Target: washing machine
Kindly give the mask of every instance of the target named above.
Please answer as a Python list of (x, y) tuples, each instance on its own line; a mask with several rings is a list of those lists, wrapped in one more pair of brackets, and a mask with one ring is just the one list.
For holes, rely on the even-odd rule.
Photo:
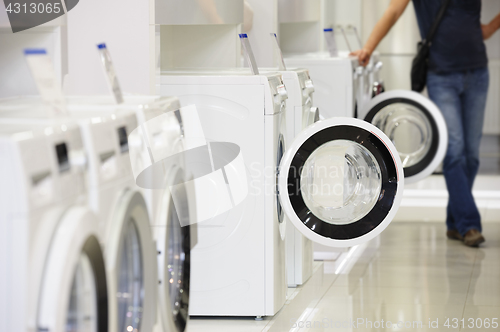
[[(374, 51), (366, 67), (358, 66), (356, 69), (356, 96), (357, 106), (355, 112), (355, 117), (357, 117), (359, 112), (369, 103), (372, 98), (381, 93), (385, 92), (385, 85), (381, 77), (381, 71), (383, 64), (381, 60), (378, 51)], [(349, 52), (342, 51), (344, 52), (339, 52), (339, 56), (349, 58)]]
[(357, 112), (359, 99), (361, 98), (359, 86), (366, 75), (366, 69), (359, 66), (357, 58), (345, 56), (331, 57), (327, 52), (318, 52), (314, 53), (309, 53), (285, 56), (284, 60), (287, 67), (303, 68), (307, 68), (314, 83), (315, 92), (314, 93), (315, 106), (319, 108), (321, 118), (342, 117), (354, 117)]
[[(192, 133), (200, 128), (194, 109), (180, 107), (178, 97), (155, 97), (147, 104), (140, 108), (138, 115), (139, 127), (129, 135), (131, 162), (136, 183), (145, 188), (151, 194), (151, 225), (157, 249), (158, 275), (158, 319), (154, 331), (185, 331), (188, 321), (191, 251), (197, 243), (197, 225), (190, 221), (196, 219), (195, 196), (193, 186), (188, 183), (192, 177), (185, 165), (185, 152), (195, 145)], [(145, 97), (125, 97), (125, 104), (132, 104), (140, 102)], [(176, 187), (175, 193), (170, 189)]]
[(109, 296), (108, 309), (110, 331), (120, 331), (139, 328), (145, 331), (151, 331), (156, 321), (157, 267), (156, 259), (157, 255), (151, 233), (148, 212), (143, 196), (135, 187), (130, 164), (127, 134), (138, 126), (135, 111), (109, 112), (106, 107), (97, 106), (89, 100), (89, 105), (84, 107), (68, 105), (70, 112), (68, 117), (48, 118), (45, 106), (41, 103), (39, 98), (24, 97), (4, 100), (0, 101), (0, 123), (57, 124), (73, 121), (80, 126), (85, 149), (88, 170), (86, 181), (89, 208), (99, 216), (98, 230), (105, 257)]
[[(130, 161), (137, 189), (143, 193), (149, 209), (152, 234), (156, 245), (158, 272), (158, 300), (157, 321), (153, 331), (185, 331), (188, 320), (190, 273), (190, 252), (197, 242), (196, 224), (191, 223), (188, 219), (195, 219), (194, 188), (187, 183), (192, 176), (185, 167), (184, 152), (189, 149), (201, 144), (193, 133), (199, 131), (199, 121), (193, 109), (180, 107), (178, 98), (170, 96), (163, 97), (153, 96), (124, 96), (124, 104), (116, 105), (111, 97), (104, 96), (93, 98), (91, 102), (118, 114), (132, 110), (137, 116), (138, 127), (129, 133), (128, 138)], [(69, 98), (72, 110), (83, 105), (79, 97)], [(177, 189), (174, 196), (170, 190), (174, 184)], [(148, 174), (150, 167), (156, 171)]]
[[(276, 195), (277, 175), (276, 170), (286, 147), (286, 116), (285, 112), (287, 93), (280, 73), (258, 75), (227, 73), (216, 74), (207, 72), (201, 73), (181, 71), (163, 73), (158, 82), (158, 92), (162, 95), (176, 95), (183, 106), (196, 105), (204, 134), (209, 145), (215, 147), (217, 142), (226, 142), (241, 159), (241, 169), (230, 169), (214, 165), (222, 175), (213, 174), (213, 187), (199, 188), (210, 195), (220, 197), (214, 201), (205, 196), (197, 196), (198, 228), (198, 244), (191, 254), (191, 281), (189, 314), (199, 316), (260, 316), (273, 315), (284, 305), (287, 289), (285, 255), (286, 224), (282, 209)], [(212, 214), (206, 213), (211, 208)]]
[(383, 66), (383, 63), (380, 58), (380, 54), (378, 51), (374, 51), (371, 56), (370, 61), (368, 65), (368, 71), (370, 76), (369, 81), (371, 92), (371, 96), (372, 98), (386, 91), (385, 84), (383, 80), (381, 75), (381, 71)]
[[(135, 112), (138, 126), (169, 111), (178, 110), (180, 107), (177, 97), (165, 97), (138, 95), (126, 95), (122, 104), (117, 105), (113, 97), (103, 95), (101, 96), (72, 96), (67, 98), (68, 103), (70, 104), (71, 110), (80, 112), (88, 110), (89, 105), (95, 111), (99, 108), (103, 109), (103, 112), (112, 113)], [(144, 197), (150, 217), (152, 216), (157, 204), (158, 200), (155, 196), (156, 191), (148, 189), (137, 187)], [(165, 148), (165, 146), (168, 142), (168, 138), (161, 136), (168, 132), (168, 128), (161, 124), (151, 128), (156, 131), (153, 134), (155, 147), (162, 143), (161, 148)], [(136, 162), (142, 163), (141, 158), (135, 158), (131, 161), (132, 169)], [(150, 218), (150, 222), (154, 223), (152, 218)], [(161, 129), (167, 129), (164, 133)], [(167, 138), (167, 141), (162, 140)]]
[(62, 122), (57, 125), (43, 124), (0, 124), (0, 144), (2, 153), (1, 202), (0, 235), (1, 239), (0, 262), (2, 269), (0, 317), (4, 331), (108, 331), (109, 294), (103, 253), (101, 249), (97, 217), (86, 205), (84, 153), (80, 128), (72, 122)]
[(402, 90), (392, 90), (377, 95), (366, 104), (359, 114), (359, 118), (371, 123), (380, 129), (389, 137), (396, 147), (403, 164), (406, 183), (412, 183), (421, 180), (434, 172), (445, 156), (448, 142), (448, 136), (446, 123), (438, 107), (430, 100), (421, 94), (412, 91)]
[[(314, 86), (307, 69), (301, 68), (295, 68), (284, 71), (277, 71), (281, 74), (288, 94), (288, 98), (286, 102), (286, 142), (291, 142), (296, 135), (309, 125), (319, 120), (319, 109), (313, 106), (313, 98)], [(312, 242), (293, 227), (286, 228), (286, 257), (287, 279), (288, 285), (294, 287), (302, 284), (309, 279), (312, 274), (313, 261)], [(248, 68), (233, 68), (231, 69), (221, 69), (203, 70), (202, 73), (221, 74), (234, 74), (244, 75), (248, 74)], [(260, 68), (259, 71), (264, 74), (276, 72), (276, 69), (270, 68)]]
[[(308, 126), (319, 120), (319, 109), (315, 107), (313, 101), (314, 85), (307, 69), (299, 68), (283, 71), (279, 71), (282, 76), (288, 94), (288, 98), (286, 102), (287, 112), (286, 120), (287, 122), (287, 141), (289, 145), (297, 135)], [(308, 238), (304, 236), (294, 227), (286, 227), (286, 255), (287, 277), (288, 286), (295, 287), (304, 283), (309, 279), (312, 274), (313, 264), (313, 250), (312, 241)], [(264, 68), (263, 71), (272, 71)]]
[[(357, 117), (358, 112), (370, 101), (374, 94), (375, 89), (379, 94), (379, 90), (383, 89), (383, 82), (380, 82), (380, 71), (382, 64), (379, 60), (379, 56), (378, 52), (374, 52), (368, 64), (364, 67), (359, 65), (357, 60), (351, 63), (355, 72), (354, 79), (355, 88), (354, 89), (356, 103), (355, 108), (354, 117)], [(339, 51), (339, 58), (350, 59), (354, 58), (350, 55), (351, 51)]]

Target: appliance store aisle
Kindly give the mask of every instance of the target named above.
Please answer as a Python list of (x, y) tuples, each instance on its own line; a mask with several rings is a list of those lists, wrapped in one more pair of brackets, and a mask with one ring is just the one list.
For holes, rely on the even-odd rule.
[[(349, 331), (428, 331), (460, 331), (460, 327), (454, 328), (453, 318), (457, 318), (458, 324), (464, 317), (465, 330), (497, 330), (491, 326), (494, 318), (500, 319), (500, 223), (485, 223), (482, 229), (487, 241), (481, 248), (469, 248), (456, 241), (446, 239), (444, 223), (409, 223), (394, 223), (384, 232), (365, 246), (350, 250), (344, 263), (340, 259), (335, 262), (315, 262), (314, 274), (306, 284), (295, 289), (290, 289), (288, 302), (275, 317), (257, 321), (251, 318), (194, 318), (189, 323), (188, 332), (205, 331), (330, 331), (334, 330)], [(469, 318), (474, 318), (474, 328), (468, 328)], [(488, 317), (490, 328), (483, 327)], [(399, 326), (387, 327), (389, 321), (395, 326), (399, 322)], [(484, 323), (482, 329), (477, 327), (480, 322)], [(448, 317), (450, 326), (445, 326)]]

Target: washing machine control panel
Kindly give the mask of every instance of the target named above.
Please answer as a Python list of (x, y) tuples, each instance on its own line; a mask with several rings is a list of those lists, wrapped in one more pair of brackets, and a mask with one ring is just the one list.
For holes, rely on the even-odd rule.
[(305, 105), (308, 104), (310, 100), (312, 103), (312, 95), (315, 90), (314, 91), (314, 86), (307, 69), (298, 69), (296, 70), (299, 80), (300, 87), (302, 91), (302, 105)]
[(270, 74), (266, 75), (268, 79), (271, 95), (273, 99), (273, 114), (279, 113), (285, 110), (286, 103), (286, 99), (288, 99), (288, 94), (285, 86), (283, 80), (282, 75), (278, 73)]
[(137, 122), (136, 115), (132, 112), (128, 112), (124, 114), (119, 112), (96, 112), (96, 116), (92, 116), (88, 113), (89, 121), (83, 125), (86, 140), (90, 150), (89, 163), (92, 173), (92, 186), (102, 185), (122, 178), (130, 173), (130, 168), (128, 138), (128, 134), (137, 127)]
[(83, 145), (79, 126), (69, 123), (47, 124), (40, 123), (6, 124), (4, 128), (0, 128), (0, 135), (13, 142), (18, 150), (24, 172), (24, 181), (28, 190), (28, 204), (31, 209), (37, 209), (75, 197), (85, 192), (85, 167), (79, 167), (75, 160), (83, 154)]

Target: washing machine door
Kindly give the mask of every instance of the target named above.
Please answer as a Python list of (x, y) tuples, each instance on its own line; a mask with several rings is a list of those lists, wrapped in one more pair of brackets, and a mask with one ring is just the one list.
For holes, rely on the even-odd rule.
[(38, 331), (54, 332), (59, 331), (73, 331), (100, 332), (108, 331), (108, 295), (107, 282), (103, 254), (97, 237), (98, 223), (97, 217), (87, 209), (82, 207), (76, 207), (71, 209), (64, 215), (56, 229), (46, 260), (40, 294), (37, 317)]
[(110, 326), (112, 331), (151, 331), (156, 321), (156, 308), (157, 274), (156, 252), (151, 232), (149, 218), (145, 201), (141, 193), (135, 190), (126, 190), (120, 198), (109, 225), (105, 247), (106, 267), (109, 279), (110, 309)]
[[(188, 191), (186, 186), (177, 185), (174, 198), (169, 189), (164, 190), (160, 201), (158, 214), (154, 226), (155, 238), (157, 242), (159, 290), (159, 308), (161, 323), (164, 331), (185, 331), (188, 319), (190, 274), (190, 253), (192, 246), (191, 242), (192, 236), (191, 231), (193, 226), (189, 225), (190, 212)], [(170, 178), (166, 180), (169, 185), (181, 184), (185, 181), (184, 172), (179, 168), (173, 167), (168, 173)]]
[(383, 231), (392, 220), (399, 206), (402, 195), (404, 179), (402, 165), (395, 148), (388, 138), (377, 128), (365, 121), (349, 118), (333, 118), (317, 122), (298, 135), (285, 154), (280, 166), (279, 179), (279, 196), (283, 209), (293, 224), (300, 232), (313, 241), (330, 247), (349, 247), (368, 241)]
[(310, 125), (320, 120), (320, 113), (318, 108), (310, 106), (306, 105), (308, 106), (304, 106), (302, 124), (302, 130), (309, 126)]
[(448, 136), (446, 124), (440, 111), (434, 103), (419, 93), (403, 90), (393, 90), (376, 95), (364, 108), (362, 118), (382, 130), (391, 140), (397, 149), (403, 164), (406, 183), (412, 183), (420, 180), (431, 174), (441, 163), (445, 155), (448, 142)]

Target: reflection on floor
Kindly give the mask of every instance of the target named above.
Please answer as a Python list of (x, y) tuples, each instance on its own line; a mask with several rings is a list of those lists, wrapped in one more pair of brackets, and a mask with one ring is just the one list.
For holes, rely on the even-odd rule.
[[(485, 223), (483, 231), (487, 241), (482, 248), (468, 248), (459, 242), (446, 239), (444, 223), (392, 223), (382, 235), (363, 246), (351, 248), (344, 263), (332, 261), (316, 262), (314, 276), (303, 286), (290, 290), (288, 302), (276, 316), (257, 321), (251, 318), (195, 318), (190, 320), (188, 332), (204, 331), (295, 331), (330, 331), (334, 330), (349, 331), (460, 331), (459, 327), (454, 328), (454, 323), (464, 318), (465, 330), (476, 331), (491, 331), (493, 319), (500, 320), (500, 223)], [(478, 324), (471, 328), (466, 327), (471, 323)], [(483, 322), (482, 330), (476, 326)], [(449, 318), (449, 328), (444, 326)], [(487, 318), (489, 328), (484, 327)], [(389, 322), (394, 325), (388, 328)]]
[[(481, 142), (480, 151), (480, 169), (473, 188), (473, 193), (483, 221), (490, 222), (500, 222), (500, 136), (496, 135), (484, 135)], [(445, 208), (447, 204), (448, 198), (444, 176), (435, 174), (417, 183), (411, 184), (405, 184), (405, 187), (402, 202), (394, 221), (440, 221), (445, 220)]]
[[(446, 209), (448, 198), (448, 193), (443, 175), (432, 175), (423, 180), (413, 184), (405, 184), (402, 202), (394, 220), (397, 221), (441, 221), (446, 219)], [(483, 221), (490, 222), (500, 222), (500, 175), (478, 175), (473, 187), (473, 193)]]

